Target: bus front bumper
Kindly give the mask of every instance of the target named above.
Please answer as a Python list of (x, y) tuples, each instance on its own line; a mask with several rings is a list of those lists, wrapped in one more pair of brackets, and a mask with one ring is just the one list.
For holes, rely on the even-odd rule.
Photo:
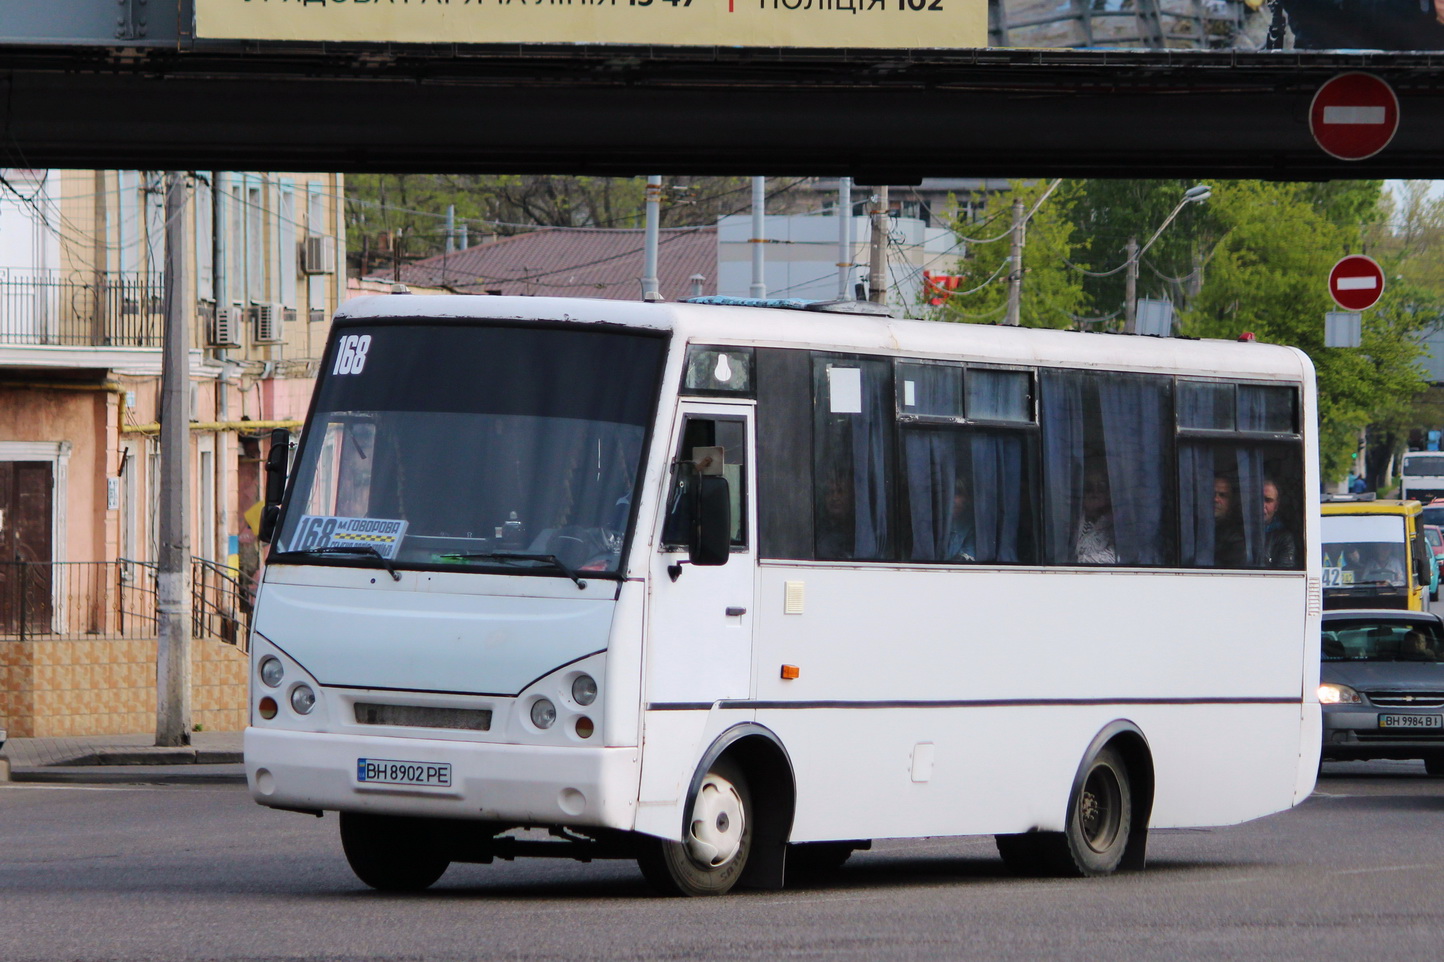
[[(591, 826), (630, 830), (634, 824), (640, 764), (637, 748), (547, 747), (250, 728), (244, 734), (245, 769), (252, 798), (264, 806), (303, 811), (350, 811), (430, 817), (484, 819), (514, 824)], [(416, 784), (387, 783), (387, 777)]]

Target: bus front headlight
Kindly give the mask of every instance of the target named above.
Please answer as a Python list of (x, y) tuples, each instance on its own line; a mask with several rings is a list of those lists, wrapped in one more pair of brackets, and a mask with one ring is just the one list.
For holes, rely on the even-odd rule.
[(259, 675), (262, 682), (267, 686), (273, 688), (278, 687), (284, 676), (284, 667), (278, 658), (268, 656), (261, 661), (259, 668)]
[(307, 715), (314, 709), (316, 702), (316, 696), (314, 691), (309, 685), (299, 684), (291, 691), (290, 702), (292, 707), (299, 715)]
[(538, 728), (544, 730), (549, 728), (555, 723), (557, 716), (555, 705), (549, 700), (545, 698), (538, 698), (532, 705), (530, 711), (530, 717), (533, 724)]
[(595, 701), (598, 693), (596, 682), (590, 675), (581, 674), (573, 682), (571, 688), (572, 697), (576, 704), (584, 707), (589, 706)]

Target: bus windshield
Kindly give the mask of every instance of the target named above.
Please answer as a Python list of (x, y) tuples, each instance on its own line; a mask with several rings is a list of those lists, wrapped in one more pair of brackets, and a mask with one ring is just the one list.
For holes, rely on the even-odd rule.
[(381, 563), (396, 567), (453, 567), (574, 577), (576, 572), (617, 573), (636, 489), (646, 429), (654, 413), (665, 342), (657, 336), (582, 329), (439, 324), (429, 325), (347, 327), (338, 332), (320, 382), (272, 557), (326, 564)]
[(1359, 516), (1325, 516), (1322, 520), (1323, 558), (1325, 573), (1325, 586), (1330, 587), (1370, 584), (1407, 585), (1409, 566), (1404, 517), (1389, 515), (1363, 515)]

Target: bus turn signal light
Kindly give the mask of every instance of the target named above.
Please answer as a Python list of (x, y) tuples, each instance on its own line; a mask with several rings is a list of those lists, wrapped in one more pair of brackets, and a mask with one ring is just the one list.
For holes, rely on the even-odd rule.
[(276, 701), (270, 696), (261, 698), (258, 704), (258, 712), (262, 718), (269, 720), (276, 716), (278, 707)]
[(800, 674), (800, 670), (798, 666), (792, 665), (783, 665), (781, 668), (781, 678), (785, 680), (791, 680), (799, 678)]

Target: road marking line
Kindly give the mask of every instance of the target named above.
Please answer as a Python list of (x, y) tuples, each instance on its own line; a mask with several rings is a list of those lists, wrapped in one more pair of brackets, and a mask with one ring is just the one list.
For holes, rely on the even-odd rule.
[(1390, 866), (1353, 869), (1335, 870), (1327, 871), (1327, 875), (1342, 875), (1365, 874), (1426, 869), (1438, 869), (1438, 864), (1417, 864), (1415, 865)]

